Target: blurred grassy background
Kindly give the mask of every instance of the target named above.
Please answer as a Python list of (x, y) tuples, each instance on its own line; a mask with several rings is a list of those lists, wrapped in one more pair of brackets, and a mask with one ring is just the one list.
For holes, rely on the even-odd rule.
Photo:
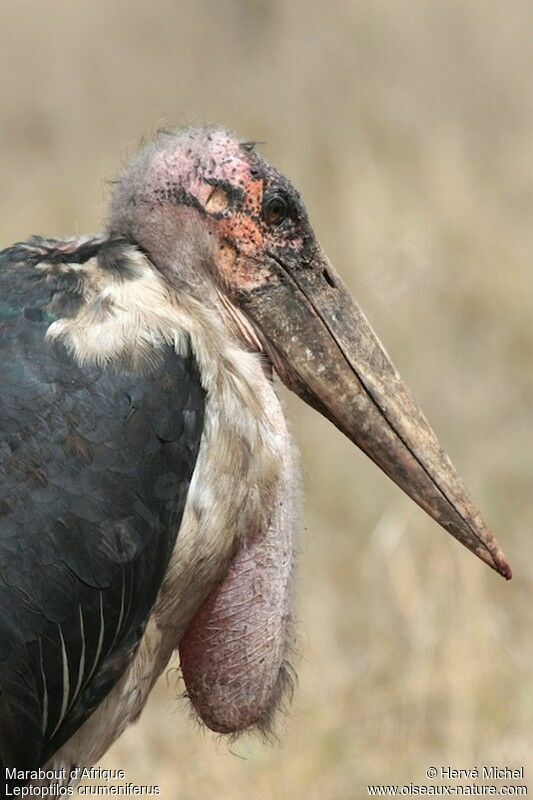
[(526, 0), (423, 1), (303, 0), (2, 0), (0, 67), (0, 241), (4, 245), (35, 232), (61, 235), (100, 229), (108, 191), (103, 179), (113, 177), (140, 140), (162, 125), (216, 121), (267, 143), (262, 150), (301, 188), (319, 237), (354, 291), (498, 535), (515, 569), (515, 579), (507, 585), (445, 535), (337, 432), (294, 398), (286, 401), (302, 453), (307, 529), (302, 541), (298, 591), (301, 636), (298, 692), (291, 712), (281, 725), (279, 746), (248, 739), (231, 745), (197, 729), (172, 678), (161, 682), (144, 715), (103, 760), (103, 766), (123, 767), (134, 783), (159, 783), (165, 798), (223, 797), (228, 800), (341, 800), (365, 797), (367, 782), (423, 782), (427, 766), (522, 765), (533, 769), (533, 574), (531, 552), (533, 465), (533, 327), (532, 323), (533, 165), (531, 146), (533, 103), (533, 5)]

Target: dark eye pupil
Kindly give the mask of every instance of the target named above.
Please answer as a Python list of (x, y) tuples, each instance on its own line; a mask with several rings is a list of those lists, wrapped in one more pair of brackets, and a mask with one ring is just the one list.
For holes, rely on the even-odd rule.
[(288, 215), (288, 205), (284, 198), (280, 197), (274, 197), (267, 201), (264, 211), (266, 220), (269, 224), (280, 224)]

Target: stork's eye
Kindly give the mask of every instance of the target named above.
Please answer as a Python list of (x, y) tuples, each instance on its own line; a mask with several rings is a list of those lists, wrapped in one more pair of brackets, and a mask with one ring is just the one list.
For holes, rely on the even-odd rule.
[(274, 226), (280, 225), (282, 222), (290, 216), (290, 205), (288, 200), (282, 193), (276, 193), (266, 198), (263, 205), (263, 217), (267, 224)]

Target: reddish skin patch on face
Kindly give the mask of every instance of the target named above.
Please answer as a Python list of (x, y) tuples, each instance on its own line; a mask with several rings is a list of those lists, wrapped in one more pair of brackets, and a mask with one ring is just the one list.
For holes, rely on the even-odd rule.
[(261, 257), (265, 250), (265, 241), (263, 232), (257, 222), (241, 212), (229, 216), (218, 223), (218, 229), (221, 243), (218, 255), (223, 256), (231, 249), (233, 255), (230, 261), (223, 257), (217, 260), (218, 272), (224, 283), (229, 289), (240, 290), (251, 290), (266, 285), (274, 280), (275, 276)]
[(257, 221), (241, 212), (238, 212), (220, 221), (218, 228), (222, 237), (231, 241), (238, 245), (240, 251), (247, 255), (255, 255), (263, 250), (265, 246), (265, 240), (263, 232)]

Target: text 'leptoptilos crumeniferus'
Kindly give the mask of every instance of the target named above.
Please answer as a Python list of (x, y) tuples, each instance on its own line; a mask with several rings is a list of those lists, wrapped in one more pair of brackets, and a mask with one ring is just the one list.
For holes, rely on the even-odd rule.
[(93, 764), (141, 711), (155, 681), (178, 648), (188, 694), (200, 718), (214, 731), (231, 732), (267, 725), (288, 681), (286, 661), (291, 642), (291, 583), (298, 518), (295, 462), (282, 411), (272, 384), (272, 372), (351, 439), (444, 528), (506, 579), (512, 574), (502, 552), (372, 330), (317, 243), (298, 192), (250, 144), (223, 130), (204, 128), (162, 133), (136, 156), (115, 185), (106, 234), (63, 241), (34, 237), (0, 253), (0, 464), (0, 756), (3, 765), (20, 770)]

